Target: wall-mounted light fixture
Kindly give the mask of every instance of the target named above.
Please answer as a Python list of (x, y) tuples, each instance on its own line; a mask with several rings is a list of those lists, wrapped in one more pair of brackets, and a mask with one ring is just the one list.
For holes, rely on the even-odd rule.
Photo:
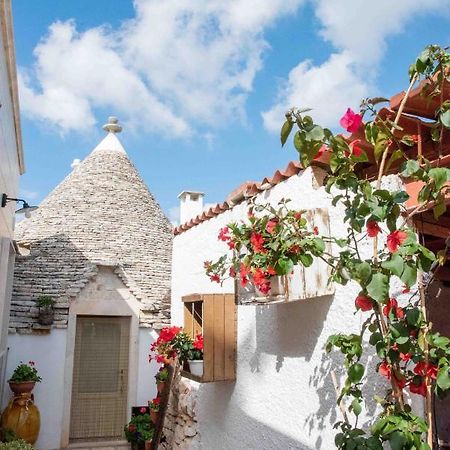
[(26, 219), (27, 218), (31, 217), (31, 212), (39, 208), (37, 207), (39, 206), (30, 206), (24, 199), (10, 198), (6, 195), (8, 194), (2, 194), (1, 201), (1, 207), (6, 207), (7, 203), (12, 201), (17, 202), (22, 202), (22, 208), (18, 209), (15, 214), (25, 214)]

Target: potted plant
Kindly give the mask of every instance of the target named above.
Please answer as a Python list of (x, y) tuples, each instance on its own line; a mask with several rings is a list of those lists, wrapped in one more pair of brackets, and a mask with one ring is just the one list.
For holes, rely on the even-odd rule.
[(156, 381), (157, 385), (157, 392), (162, 393), (164, 389), (166, 383), (169, 377), (169, 372), (167, 368), (163, 367), (162, 366), (160, 370), (159, 371), (155, 376)]
[(201, 377), (203, 376), (203, 334), (198, 334), (192, 343), (192, 347), (188, 352), (187, 359), (189, 366), (190, 372), (194, 375)]
[(161, 329), (158, 339), (150, 346), (151, 353), (149, 357), (149, 361), (155, 359), (157, 363), (166, 364), (173, 364), (174, 361), (177, 355), (177, 351), (174, 347), (174, 341), (177, 336), (181, 331), (180, 327), (173, 326), (171, 327), (165, 327)]
[(40, 382), (42, 379), (38, 374), (34, 361), (29, 361), (28, 365), (22, 362), (17, 366), (8, 382), (11, 389), (16, 395), (27, 393), (32, 391), (36, 382)]
[(124, 430), (125, 437), (128, 442), (130, 442), (132, 450), (145, 450), (145, 443), (152, 440), (154, 432), (154, 426), (150, 420), (150, 415), (146, 413), (133, 416), (127, 425), (125, 425)]
[(150, 415), (151, 421), (155, 424), (157, 423), (159, 415), (160, 407), (160, 397), (155, 397), (150, 403), (149, 401)]
[(38, 320), (39, 324), (44, 325), (51, 325), (54, 320), (54, 309), (55, 299), (50, 296), (41, 296), (37, 299), (36, 303), (39, 308), (39, 313)]

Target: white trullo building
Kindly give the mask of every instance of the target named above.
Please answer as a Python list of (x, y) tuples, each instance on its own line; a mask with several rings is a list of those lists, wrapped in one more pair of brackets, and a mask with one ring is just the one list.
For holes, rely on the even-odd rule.
[[(43, 379), (34, 390), (36, 403), (41, 410), (41, 430), (36, 447), (43, 450), (64, 448), (71, 443), (104, 439), (106, 448), (113, 448), (114, 444), (105, 442), (120, 439), (132, 406), (145, 405), (155, 394), (153, 375), (157, 369), (148, 363), (148, 351), (158, 329), (170, 322), (170, 276), (172, 241), (172, 227), (129, 159), (117, 136), (121, 128), (114, 117), (103, 127), (108, 133), (86, 159), (80, 163), (44, 201), (31, 218), (20, 223), (15, 234), (22, 255), (16, 259), (11, 310), (7, 378), (20, 361), (34, 360)], [(50, 326), (39, 325), (36, 299), (47, 294), (56, 300), (54, 324)]]

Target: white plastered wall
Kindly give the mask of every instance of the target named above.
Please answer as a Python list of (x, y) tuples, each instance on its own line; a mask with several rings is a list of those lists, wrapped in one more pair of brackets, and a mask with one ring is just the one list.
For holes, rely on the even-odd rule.
[[(83, 289), (75, 301), (71, 304), (69, 312), (69, 329), (52, 329), (49, 335), (25, 335), (11, 334), (8, 343), (10, 349), (7, 368), (7, 380), (11, 375), (14, 369), (21, 361), (27, 362), (31, 360), (35, 361), (43, 382), (37, 384), (34, 390), (35, 400), (41, 414), (41, 428), (36, 446), (38, 450), (50, 450), (68, 447), (69, 440), (71, 388), (73, 369), (74, 342), (77, 315), (130, 316), (131, 320), (130, 333), (130, 348), (128, 394), (128, 414), (133, 406), (145, 406), (156, 394), (154, 377), (158, 369), (156, 363), (148, 364), (149, 347), (158, 335), (151, 328), (139, 328), (139, 303), (114, 273), (112, 268), (101, 267), (96, 278)], [(5, 388), (3, 403), (5, 407), (10, 395), (9, 388)]]
[[(207, 450), (282, 449), (334, 449), (334, 423), (341, 419), (330, 374), (331, 367), (335, 369), (342, 384), (344, 374), (341, 357), (338, 353), (325, 354), (324, 347), (329, 334), (357, 332), (366, 316), (361, 313), (354, 314), (354, 300), (357, 294), (356, 286), (336, 286), (335, 295), (290, 303), (259, 306), (238, 306), (237, 382), (206, 383), (198, 385), (197, 411), (199, 431), (194, 448)], [(203, 261), (216, 259), (224, 253), (227, 247), (217, 239), (218, 229), (230, 222), (246, 219), (248, 206), (243, 203), (214, 218), (204, 222), (175, 237), (174, 243), (172, 281), (172, 322), (180, 326), (183, 322), (181, 296), (191, 293), (233, 292), (233, 284), (230, 279), (222, 285), (211, 283), (204, 273)], [(322, 174), (317, 170), (307, 169), (257, 196), (257, 202), (263, 204), (269, 202), (274, 206), (283, 198), (291, 199), (290, 207), (299, 209), (328, 208), (332, 235), (344, 236), (346, 228), (342, 221), (342, 211), (331, 206), (331, 198), (318, 183)], [(376, 389), (375, 383), (379, 382), (378, 376), (372, 376), (365, 388), (370, 399)], [(364, 424), (375, 411), (372, 403), (361, 417), (360, 424)], [(398, 179), (391, 177), (384, 183), (392, 188), (400, 187)], [(371, 242), (362, 242), (362, 251), (370, 256)], [(365, 362), (373, 374), (373, 363), (365, 358)]]

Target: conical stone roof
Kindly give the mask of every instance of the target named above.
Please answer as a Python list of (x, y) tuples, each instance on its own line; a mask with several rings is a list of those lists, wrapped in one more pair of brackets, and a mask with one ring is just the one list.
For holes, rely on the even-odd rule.
[[(132, 164), (115, 133), (120, 130), (106, 127), (108, 134), (83, 162), (79, 164), (48, 196), (30, 218), (19, 223), (16, 229), (16, 242), (23, 248), (30, 246), (30, 255), (16, 257), (11, 310), (10, 327), (18, 331), (25, 332), (41, 328), (36, 321), (38, 311), (34, 300), (41, 295), (49, 295), (57, 299), (55, 323), (57, 327), (66, 327), (69, 304), (86, 284), (96, 276), (99, 266), (110, 266), (141, 304), (141, 324), (158, 328), (170, 322), (170, 282), (172, 235), (171, 225)], [(112, 125), (118, 126), (116, 120)]]

